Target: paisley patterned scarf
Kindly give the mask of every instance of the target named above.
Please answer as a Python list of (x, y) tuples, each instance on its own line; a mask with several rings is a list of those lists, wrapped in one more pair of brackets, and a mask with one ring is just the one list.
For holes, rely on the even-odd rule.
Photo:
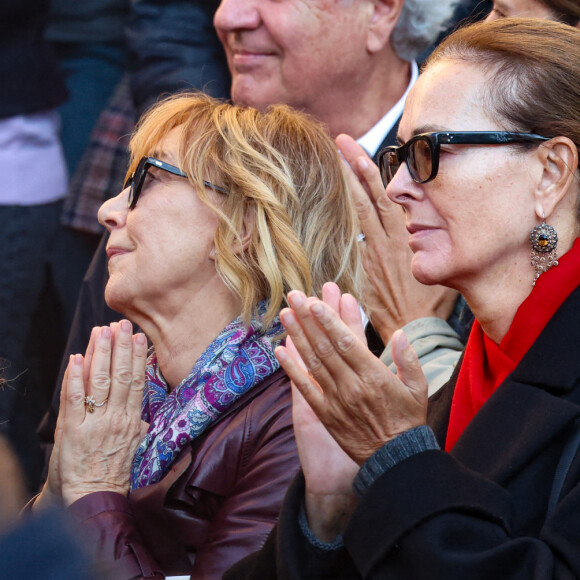
[(280, 343), (279, 337), (283, 329), (277, 317), (267, 332), (263, 331), (262, 318), (268, 304), (264, 301), (258, 305), (257, 312), (247, 328), (239, 318), (229, 324), (209, 346), (198, 360), (189, 374), (174, 390), (170, 392), (158, 366), (156, 355), (152, 351), (147, 364), (142, 414), (142, 419), (150, 424), (148, 432), (136, 451), (131, 472), (131, 489), (139, 488), (159, 481), (182, 450), (189, 442), (197, 437), (239, 398), (278, 369), (279, 365), (274, 355), (274, 350)]

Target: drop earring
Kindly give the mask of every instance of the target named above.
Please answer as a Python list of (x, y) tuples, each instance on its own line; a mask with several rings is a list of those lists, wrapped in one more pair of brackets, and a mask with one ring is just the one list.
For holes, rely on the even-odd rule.
[(542, 223), (534, 227), (530, 235), (531, 255), (531, 264), (535, 270), (535, 276), (532, 285), (534, 287), (538, 278), (552, 267), (558, 265), (556, 249), (557, 249), (558, 236), (556, 231), (552, 226), (545, 223), (545, 215), (542, 211)]

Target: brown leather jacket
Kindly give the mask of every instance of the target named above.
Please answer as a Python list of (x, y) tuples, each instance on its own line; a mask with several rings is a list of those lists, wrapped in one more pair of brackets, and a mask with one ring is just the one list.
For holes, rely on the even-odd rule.
[(164, 478), (159, 482), (131, 492), (128, 498), (112, 492), (100, 492), (87, 495), (71, 505), (69, 510), (81, 524), (82, 533), (96, 552), (97, 559), (108, 568), (107, 578), (127, 580), (137, 578), (163, 578), (167, 575), (191, 575), (192, 579), (218, 579), (234, 563), (248, 554), (261, 548), (275, 522), (287, 487), (299, 468), (299, 463), (292, 425), (290, 382), (281, 369), (242, 397), (200, 437), (180, 455)]

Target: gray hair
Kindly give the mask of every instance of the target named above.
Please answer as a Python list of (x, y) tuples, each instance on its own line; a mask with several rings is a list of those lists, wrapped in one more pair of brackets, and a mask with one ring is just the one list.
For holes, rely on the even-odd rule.
[(400, 58), (410, 61), (414, 60), (425, 50), (434, 43), (438, 36), (446, 27), (453, 13), (454, 8), (458, 4), (458, 0), (405, 0), (400, 17), (391, 37), (392, 46)]

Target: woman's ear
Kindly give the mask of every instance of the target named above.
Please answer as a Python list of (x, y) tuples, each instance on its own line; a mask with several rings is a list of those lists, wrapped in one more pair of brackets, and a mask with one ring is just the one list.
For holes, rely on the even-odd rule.
[(536, 190), (536, 213), (540, 219), (547, 219), (552, 213), (556, 207), (569, 191), (575, 179), (578, 166), (578, 150), (575, 144), (568, 137), (560, 136), (541, 144), (538, 150), (543, 167), (541, 179)]
[[(239, 238), (234, 238), (232, 245), (232, 252), (235, 254), (239, 254), (247, 250), (250, 245), (256, 222), (255, 208), (252, 204), (246, 209), (239, 233)], [(215, 261), (217, 258), (218, 252), (215, 244), (210, 251), (209, 256), (210, 260)]]

